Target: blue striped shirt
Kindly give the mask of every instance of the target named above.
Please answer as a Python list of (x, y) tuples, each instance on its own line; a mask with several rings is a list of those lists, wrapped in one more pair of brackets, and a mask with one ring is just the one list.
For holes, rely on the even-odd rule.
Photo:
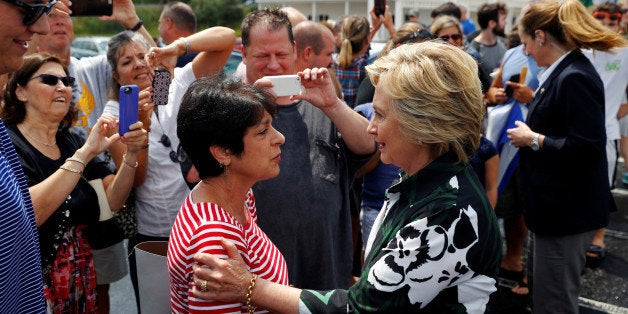
[(33, 208), (26, 180), (13, 145), (4, 125), (0, 119), (0, 261), (0, 313), (46, 313), (43, 291), (42, 271), (37, 233)]

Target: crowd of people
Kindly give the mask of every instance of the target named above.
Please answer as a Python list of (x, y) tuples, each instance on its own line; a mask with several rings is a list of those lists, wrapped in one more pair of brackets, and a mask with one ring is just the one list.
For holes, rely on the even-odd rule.
[[(577, 0), (535, 2), (525, 6), (510, 34), (506, 35), (507, 5), (499, 1), (477, 7), (477, 30), (465, 7), (447, 1), (432, 11), (430, 26), (419, 23), (419, 10), (411, 10), (404, 25), (395, 30), (390, 8), (379, 14), (339, 16), (334, 24), (310, 21), (293, 7), (254, 10), (241, 21), (242, 63), (233, 77), (222, 72), (236, 41), (235, 30), (218, 25), (199, 31), (193, 9), (182, 1), (165, 4), (158, 26), (161, 47), (143, 25), (131, 0), (114, 0), (113, 13), (101, 20), (117, 22), (126, 29), (110, 38), (106, 55), (79, 59), (69, 56), (74, 33), (70, 0), (34, 1), (1, 0), (0, 17), (6, 25), (1, 32), (0, 73), (4, 78), (0, 119), (0, 239), (0, 313), (109, 313), (109, 285), (131, 274), (138, 313), (141, 309), (134, 245), (147, 241), (167, 241), (171, 312), (315, 313), (410, 312), (490, 312), (490, 299), (500, 281), (509, 282), (512, 294), (529, 296), (532, 313), (577, 313), (581, 274), (585, 266), (598, 267), (605, 255), (604, 230), (615, 205), (611, 193), (619, 153), (628, 161), (628, 86), (625, 9), (613, 2), (587, 8)], [(121, 89), (130, 84), (138, 87), (138, 118), (126, 133), (120, 134)], [(295, 75), (302, 85), (300, 94), (277, 96), (270, 76)], [(166, 105), (156, 105), (153, 81), (157, 68), (170, 74)], [(375, 61), (369, 65), (369, 44), (382, 25), (388, 34), (388, 42)], [(502, 240), (498, 219), (503, 219), (506, 252), (502, 255)]]

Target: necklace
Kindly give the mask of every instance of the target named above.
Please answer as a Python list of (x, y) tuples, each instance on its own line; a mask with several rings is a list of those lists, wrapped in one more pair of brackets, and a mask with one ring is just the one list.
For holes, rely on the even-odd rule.
[(29, 137), (39, 143), (44, 145), (48, 147), (52, 147), (56, 145), (56, 139), (51, 143), (46, 142), (38, 139), (29, 133), (26, 129), (26, 127), (22, 126), (22, 131)]

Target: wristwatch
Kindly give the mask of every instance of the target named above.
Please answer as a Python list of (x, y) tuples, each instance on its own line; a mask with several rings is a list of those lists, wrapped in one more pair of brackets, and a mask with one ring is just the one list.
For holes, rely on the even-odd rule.
[(534, 133), (533, 136), (533, 138), (531, 142), (530, 146), (533, 151), (537, 151), (540, 149), (539, 142), (539, 138), (540, 134), (538, 133)]

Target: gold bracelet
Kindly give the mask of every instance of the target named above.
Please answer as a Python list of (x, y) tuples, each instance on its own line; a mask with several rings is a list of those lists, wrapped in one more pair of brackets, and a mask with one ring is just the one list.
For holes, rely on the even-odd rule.
[(257, 276), (256, 274), (252, 274), (252, 276), (248, 290), (245, 297), (246, 299), (246, 305), (248, 309), (249, 314), (253, 314), (255, 312), (256, 308), (256, 307), (251, 304), (251, 299), (252, 293), (256, 282)]
[(82, 173), (82, 171), (74, 168), (63, 166), (65, 165), (63, 165), (59, 167), (60, 169), (75, 173), (79, 174), (80, 176)]
[(126, 160), (126, 154), (123, 154), (122, 159), (124, 164), (132, 168), (137, 168), (138, 166), (138, 161), (137, 161), (133, 164), (128, 163)]
[(70, 157), (65, 160), (66, 162), (71, 161), (73, 161), (79, 163), (83, 165), (83, 167), (86, 167), (86, 163), (84, 161), (77, 157)]

